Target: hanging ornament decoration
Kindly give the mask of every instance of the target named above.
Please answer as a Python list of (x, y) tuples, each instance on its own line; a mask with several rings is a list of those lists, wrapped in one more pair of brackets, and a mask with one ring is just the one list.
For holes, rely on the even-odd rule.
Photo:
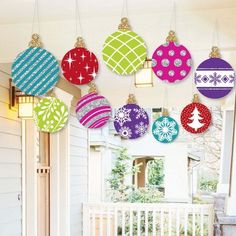
[(67, 123), (69, 114), (67, 106), (59, 99), (54, 97), (45, 97), (38, 102), (34, 109), (34, 120), (39, 130), (45, 132), (53, 133), (57, 132), (63, 128)]
[(192, 103), (188, 105), (182, 110), (181, 115), (181, 123), (185, 130), (191, 133), (196, 134), (202, 133), (206, 131), (210, 125), (211, 123), (211, 118), (212, 120), (211, 114), (208, 108), (204, 105), (199, 102), (199, 99), (197, 94), (195, 94)]
[(92, 129), (100, 128), (106, 124), (109, 120), (111, 116), (112, 110), (111, 106), (106, 98), (100, 95), (98, 95), (96, 85), (90, 82), (89, 86), (90, 86), (89, 92), (86, 96), (81, 97), (77, 104), (76, 109), (77, 118), (81, 124), (87, 128), (94, 128)]
[(209, 56), (210, 58), (204, 61), (200, 64), (196, 70), (195, 75), (195, 83), (197, 88), (201, 94), (209, 98), (216, 99), (224, 97), (234, 88), (235, 82), (235, 74), (234, 70), (230, 64), (224, 60), (220, 58), (220, 53), (218, 47), (214, 46)]
[(55, 57), (50, 53), (46, 50), (41, 48), (42, 44), (40, 41), (38, 34), (33, 34), (31, 42), (29, 44), (29, 48), (19, 54), (14, 61), (12, 67), (12, 77), (13, 81), (17, 88), (18, 88), (24, 93), (29, 95), (40, 96), (45, 94), (55, 86), (59, 79), (59, 66), (57, 61)]
[(114, 118), (114, 126), (118, 134), (122, 137), (126, 139), (136, 139), (143, 136), (147, 133), (149, 125), (149, 119), (148, 115), (145, 110), (136, 104), (136, 102), (135, 98), (133, 94), (130, 94), (129, 97), (127, 104), (117, 110), (117, 111)]
[(173, 118), (169, 116), (167, 110), (164, 109), (162, 116), (157, 119), (153, 124), (152, 129), (152, 133), (155, 139), (160, 142), (163, 143), (170, 143), (174, 141), (177, 137), (179, 133), (179, 128), (178, 124)]
[(162, 80), (171, 83), (181, 81), (185, 78), (186, 78), (190, 71), (191, 70), (192, 62), (191, 56), (188, 50), (184, 46), (179, 44), (175, 35), (175, 31), (170, 31), (168, 36), (166, 40), (166, 43), (158, 47), (154, 52), (152, 57), (152, 61), (153, 65), (152, 68), (157, 77)]
[(61, 67), (63, 76), (70, 82), (77, 85), (82, 85), (87, 84), (94, 80), (97, 74), (98, 70), (98, 61), (94, 53), (91, 52), (85, 48), (84, 40), (80, 37), (78, 37), (74, 48), (68, 51), (64, 56), (61, 63)]
[(103, 59), (107, 66), (114, 72), (120, 75), (128, 75), (132, 74), (140, 69), (143, 65), (147, 56), (147, 49), (144, 40), (138, 35), (132, 31), (127, 18), (122, 18), (119, 26), (117, 31), (111, 34), (105, 41), (102, 52)]

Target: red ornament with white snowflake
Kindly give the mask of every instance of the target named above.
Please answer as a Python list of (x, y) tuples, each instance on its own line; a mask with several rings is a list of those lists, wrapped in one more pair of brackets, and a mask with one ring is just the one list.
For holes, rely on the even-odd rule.
[(75, 43), (75, 48), (72, 49), (65, 54), (62, 60), (61, 65), (62, 73), (65, 78), (70, 82), (77, 85), (82, 85), (90, 83), (96, 77), (98, 70), (98, 61), (96, 57), (93, 53), (86, 49), (82, 37), (78, 37), (76, 45)]
[(211, 123), (211, 114), (208, 108), (204, 105), (199, 102), (198, 96), (196, 93), (194, 96), (193, 102), (185, 107), (181, 113), (181, 123), (185, 130), (191, 133), (196, 134), (202, 133), (206, 131)]

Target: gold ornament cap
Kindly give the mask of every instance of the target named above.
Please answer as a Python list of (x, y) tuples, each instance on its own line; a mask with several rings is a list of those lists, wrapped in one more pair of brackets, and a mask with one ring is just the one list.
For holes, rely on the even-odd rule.
[(136, 104), (137, 102), (134, 94), (129, 94), (127, 102), (127, 104)]
[(221, 55), (218, 47), (217, 46), (213, 46), (209, 55), (210, 58), (221, 58)]
[(96, 87), (95, 83), (91, 82), (88, 84), (89, 88), (88, 93), (98, 93), (97, 87)]
[(172, 42), (177, 42), (177, 38), (174, 31), (172, 30), (170, 31), (169, 32), (169, 33), (166, 39), (166, 41), (167, 43)]
[(56, 97), (56, 94), (54, 89), (51, 89), (47, 94), (47, 96), (52, 97)]
[(169, 116), (169, 113), (167, 109), (165, 108), (163, 108), (162, 115), (163, 116)]
[(42, 42), (40, 40), (40, 36), (39, 35), (35, 33), (35, 34), (32, 35), (32, 38), (28, 45), (30, 47), (42, 47)]
[(85, 48), (86, 47), (84, 41), (82, 37), (77, 37), (77, 40), (74, 46), (76, 47), (74, 48)]
[(128, 18), (127, 17), (123, 17), (121, 20), (121, 22), (118, 27), (119, 30), (131, 30), (131, 26), (129, 25)]
[(199, 97), (198, 94), (194, 94), (193, 97), (193, 101), (192, 99), (193, 103), (199, 103), (200, 99), (199, 101)]

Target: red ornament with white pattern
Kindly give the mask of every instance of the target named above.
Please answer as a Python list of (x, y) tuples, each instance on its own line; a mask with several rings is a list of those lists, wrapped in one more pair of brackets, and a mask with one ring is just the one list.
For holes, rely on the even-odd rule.
[(208, 108), (204, 105), (199, 102), (198, 96), (196, 93), (194, 96), (193, 102), (185, 107), (182, 111), (181, 114), (181, 123), (184, 129), (189, 132), (195, 134), (197, 134), (205, 132), (208, 128), (210, 126), (212, 117), (210, 112)]
[(82, 38), (78, 36), (77, 42), (74, 48), (67, 52), (64, 56), (61, 63), (61, 67), (63, 76), (70, 82), (77, 85), (82, 85), (87, 84), (94, 80), (97, 74), (98, 70), (98, 61), (96, 57), (93, 53), (86, 49)]

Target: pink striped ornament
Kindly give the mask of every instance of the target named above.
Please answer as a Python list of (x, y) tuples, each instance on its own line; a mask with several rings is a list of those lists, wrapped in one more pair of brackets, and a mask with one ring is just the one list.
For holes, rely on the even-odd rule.
[(82, 99), (78, 101), (76, 108), (77, 119), (78, 119), (81, 124), (87, 128), (94, 128), (92, 129), (100, 128), (106, 124), (109, 120), (111, 116), (111, 107), (107, 99), (104, 97), (95, 93), (90, 93), (80, 98)]

